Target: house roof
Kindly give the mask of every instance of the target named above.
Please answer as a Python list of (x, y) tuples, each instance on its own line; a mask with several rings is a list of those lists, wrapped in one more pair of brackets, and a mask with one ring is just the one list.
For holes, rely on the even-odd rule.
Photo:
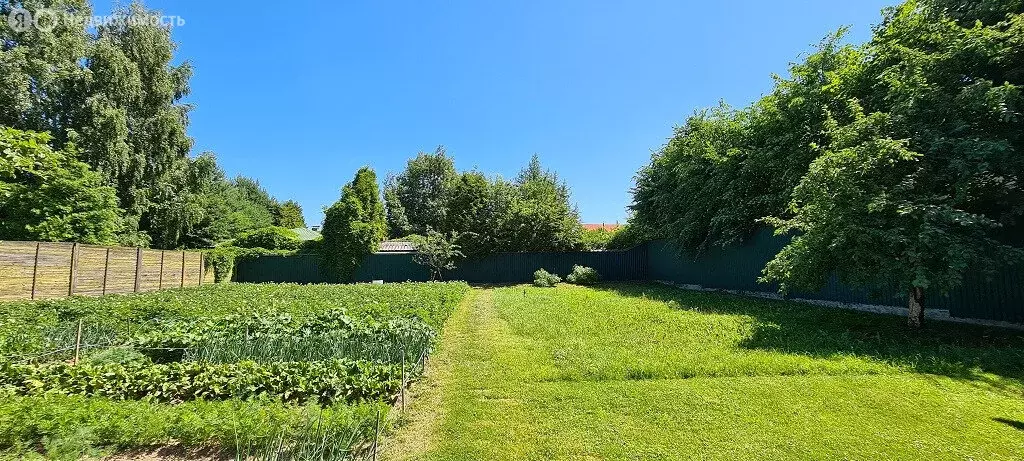
[(291, 229), (299, 236), (300, 241), (305, 241), (314, 240), (321, 237), (321, 233), (304, 227)]
[(381, 242), (378, 252), (385, 253), (415, 252), (415, 246), (410, 241), (392, 240)]
[(615, 224), (611, 224), (599, 223), (601, 224), (593, 223), (584, 223), (583, 226), (585, 230), (594, 230), (603, 229), (609, 231), (613, 231), (617, 230), (623, 226), (617, 223)]

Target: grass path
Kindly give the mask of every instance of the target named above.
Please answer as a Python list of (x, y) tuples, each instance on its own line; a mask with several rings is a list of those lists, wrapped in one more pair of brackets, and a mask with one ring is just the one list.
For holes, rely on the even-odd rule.
[(551, 290), (520, 287), (474, 290), (447, 322), (427, 376), (415, 388), (406, 423), (386, 441), (384, 459), (474, 460), (491, 459), (1020, 459), (1024, 450), (1024, 399), (1014, 367), (1022, 363), (1019, 337), (988, 339), (992, 344), (966, 344), (955, 330), (931, 330), (924, 337), (907, 339), (898, 326), (901, 319), (701, 293), (693, 294), (649, 286), (591, 289), (567, 286)]

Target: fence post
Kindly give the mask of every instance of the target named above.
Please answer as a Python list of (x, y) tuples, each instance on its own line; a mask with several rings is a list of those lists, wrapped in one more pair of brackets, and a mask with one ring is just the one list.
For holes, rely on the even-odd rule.
[(33, 270), (32, 284), (31, 287), (30, 299), (35, 299), (36, 288), (38, 267), (40, 247), (40, 243), (36, 242)]
[(202, 285), (205, 274), (205, 253), (200, 252), (199, 269), (199, 276), (198, 285)]
[(164, 269), (165, 250), (161, 250), (160, 270), (158, 282), (158, 290), (162, 289), (162, 285)]
[(109, 247), (106, 249), (104, 270), (103, 277), (101, 294), (105, 296), (107, 285), (108, 276), (109, 270), (109, 266), (110, 254), (111, 250)]
[(136, 259), (136, 266), (134, 288), (134, 292), (138, 292), (140, 288), (141, 275), (142, 255), (142, 248), (137, 246)]
[(82, 319), (79, 319), (76, 337), (75, 353), (74, 358), (73, 364), (77, 365), (79, 361), (80, 350), (82, 333), (83, 321)]
[(181, 269), (181, 280), (180, 287), (184, 287), (185, 285), (185, 273), (186, 255), (186, 251), (182, 250)]
[(400, 400), (401, 398), (401, 410), (404, 415), (406, 408), (406, 384), (407, 379), (406, 370), (406, 348), (403, 343), (402, 352), (402, 377)]
[(75, 287), (77, 283), (77, 275), (78, 253), (78, 242), (72, 244), (71, 253), (71, 260), (69, 278), (69, 288), (68, 295), (70, 296), (74, 295)]

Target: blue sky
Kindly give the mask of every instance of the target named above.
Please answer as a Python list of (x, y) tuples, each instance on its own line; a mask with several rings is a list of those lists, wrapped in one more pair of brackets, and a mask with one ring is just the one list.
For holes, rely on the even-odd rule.
[[(178, 58), (193, 63), (191, 129), (196, 153), (213, 150), (227, 173), (255, 177), (277, 198), (299, 200), (311, 225), (322, 220), (322, 208), (337, 199), (340, 188), (360, 166), (371, 165), (381, 177), (401, 170), (409, 157), (443, 144), (460, 169), (475, 169), (512, 178), (535, 152), (570, 185), (584, 222), (624, 222), (633, 176), (690, 113), (723, 100), (734, 106), (745, 106), (770, 89), (772, 73), (781, 73), (829, 32), (850, 25), (849, 41), (864, 42), (891, 0), (821, 1), (788, 0), (603, 2), (579, 1), (296, 1), (261, 8), (247, 1), (149, 0), (144, 3), (186, 21), (172, 33), (179, 45)], [(94, 0), (97, 13), (109, 12), (111, 2)]]

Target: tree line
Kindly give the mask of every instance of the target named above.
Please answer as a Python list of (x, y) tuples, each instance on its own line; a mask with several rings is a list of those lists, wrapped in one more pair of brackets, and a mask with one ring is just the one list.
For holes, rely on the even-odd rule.
[(782, 290), (820, 288), (833, 273), (846, 283), (884, 293), (900, 291), (908, 295), (912, 326), (922, 322), (925, 290), (945, 293), (961, 284), (966, 271), (991, 271), (1020, 259), (1024, 242), (1024, 151), (1024, 3), (1018, 0), (911, 0), (886, 10), (870, 41), (860, 45), (842, 44), (843, 30), (825, 39), (814, 53), (792, 66), (788, 77), (776, 77), (773, 91), (746, 108), (736, 109), (724, 105), (700, 111), (689, 118), (636, 176), (631, 230), (648, 238), (669, 238), (690, 254), (743, 241), (764, 225), (793, 238), (764, 269), (762, 281), (779, 283)]
[[(55, 240), (168, 248), (204, 248), (266, 226), (304, 227), (300, 204), (293, 201), (279, 202), (250, 177), (227, 178), (211, 152), (191, 157), (192, 140), (187, 134), (189, 106), (181, 101), (189, 92), (190, 64), (173, 65), (175, 45), (167, 28), (144, 21), (112, 22), (90, 31), (80, 24), (58, 22), (53, 30), (15, 30), (7, 20), (0, 24), (0, 158), (0, 240)], [(34, 2), (0, 0), (0, 13), (5, 17), (15, 7), (46, 8), (87, 18), (92, 12), (87, 0), (57, 0)], [(126, 16), (152, 14), (137, 2), (118, 12)]]

